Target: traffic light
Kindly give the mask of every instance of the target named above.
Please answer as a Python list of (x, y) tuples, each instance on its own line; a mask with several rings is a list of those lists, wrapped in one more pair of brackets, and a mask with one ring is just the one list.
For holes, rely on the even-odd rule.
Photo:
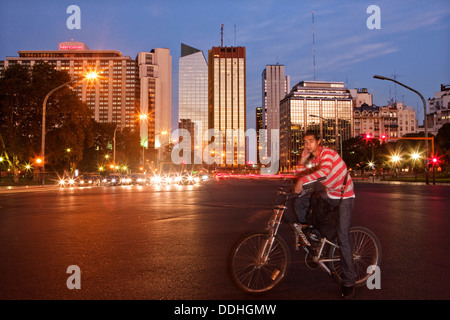
[(381, 134), (380, 137), (380, 144), (384, 144), (382, 143), (386, 140), (387, 136), (386, 134)]

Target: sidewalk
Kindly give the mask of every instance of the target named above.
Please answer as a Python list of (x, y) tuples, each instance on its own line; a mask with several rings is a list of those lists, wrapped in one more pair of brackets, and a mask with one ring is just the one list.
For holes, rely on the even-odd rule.
[(0, 193), (5, 192), (11, 191), (26, 190), (41, 190), (58, 189), (59, 187), (58, 185), (54, 184), (47, 184), (45, 185), (14, 185), (4, 186), (0, 186)]
[[(387, 180), (383, 180), (380, 178), (374, 178), (372, 177), (368, 178), (352, 177), (353, 182), (356, 183), (370, 183), (383, 184), (404, 185), (421, 185), (426, 186), (427, 184), (423, 181), (403, 181)], [(435, 182), (434, 185), (432, 180), (430, 177), (429, 181), (429, 185), (450, 186), (450, 183)]]

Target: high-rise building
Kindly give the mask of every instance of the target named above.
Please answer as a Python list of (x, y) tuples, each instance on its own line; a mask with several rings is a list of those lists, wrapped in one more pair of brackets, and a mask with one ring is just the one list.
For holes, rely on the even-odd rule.
[(271, 155), (271, 130), (279, 130), (280, 126), (280, 101), (289, 93), (290, 87), (290, 83), (289, 76), (285, 76), (285, 69), (284, 65), (275, 64), (277, 65), (267, 65), (262, 74), (262, 101), (264, 113), (263, 112), (264, 121), (267, 131), (267, 146), (268, 154)]
[[(199, 148), (204, 149), (208, 142), (202, 139), (206, 129), (208, 131), (208, 64), (202, 51), (181, 43), (181, 55), (179, 59), (179, 83), (178, 88), (179, 92), (178, 97), (178, 119), (179, 127), (189, 131), (191, 138), (191, 157), (194, 153), (194, 149)], [(192, 157), (190, 162), (194, 164), (194, 158)]]
[(350, 91), (344, 87), (344, 82), (302, 81), (293, 87), (291, 91), (280, 103), (280, 167), (286, 170), (290, 170), (294, 169), (300, 159), (303, 146), (303, 139), (304, 133), (308, 130), (312, 130), (321, 135), (324, 145), (335, 148), (337, 150), (342, 151), (342, 142), (352, 137), (353, 131), (353, 101)]
[[(233, 145), (233, 152), (227, 150), (226, 161), (226, 165), (230, 166), (242, 164), (245, 164), (245, 154), (246, 108), (246, 47), (213, 47), (208, 53), (208, 96), (209, 128), (220, 130), (224, 137), (224, 145)], [(233, 129), (234, 137), (226, 133)]]
[(159, 159), (161, 156), (161, 151), (171, 142), (171, 117), (172, 95), (172, 57), (168, 48), (157, 48), (147, 52), (142, 52), (138, 53), (136, 60), (139, 70), (139, 81), (138, 79), (140, 93), (139, 112), (142, 117), (140, 121), (140, 128), (141, 146), (153, 149), (159, 149)]
[(72, 88), (82, 101), (87, 103), (93, 112), (95, 121), (116, 123), (122, 126), (135, 127), (136, 74), (137, 72), (135, 60), (123, 55), (118, 51), (110, 50), (91, 50), (82, 42), (63, 42), (59, 44), (59, 50), (19, 51), (19, 57), (7, 57), (5, 61), (0, 64), (0, 69), (5, 69), (15, 64), (19, 64), (30, 67), (37, 63), (46, 62), (59, 70), (67, 71), (73, 77), (95, 70), (99, 76), (98, 81), (88, 86), (85, 82)]
[[(0, 61), (0, 72), (15, 64), (19, 64), (30, 67), (37, 63), (44, 62), (54, 66), (58, 70), (67, 71), (73, 78), (91, 71), (98, 72), (99, 78), (93, 84), (87, 85), (85, 81), (79, 85), (72, 87), (82, 101), (87, 103), (92, 110), (96, 121), (107, 123), (114, 123), (124, 127), (129, 127), (136, 130), (140, 127), (141, 145), (145, 147), (149, 146), (153, 149), (160, 149), (170, 142), (171, 123), (172, 85), (172, 59), (169, 49), (157, 48), (149, 52), (139, 52), (135, 60), (123, 55), (118, 51), (112, 50), (90, 50), (83, 42), (61, 42), (58, 50), (36, 51), (18, 51), (19, 57), (7, 57), (5, 61)], [(137, 121), (139, 115), (144, 116)]]

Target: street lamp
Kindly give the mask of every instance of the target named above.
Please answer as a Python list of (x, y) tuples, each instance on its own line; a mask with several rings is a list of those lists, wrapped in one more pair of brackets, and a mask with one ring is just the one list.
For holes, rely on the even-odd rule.
[[(382, 80), (386, 80), (391, 81), (400, 85), (416, 93), (421, 99), (423, 104), (424, 112), (424, 132), (425, 138), (428, 138), (428, 134), (427, 113), (427, 108), (425, 100), (423, 96), (417, 90), (413, 89), (408, 86), (393, 79), (378, 75), (374, 75), (373, 78)], [(429, 177), (427, 165), (428, 165), (428, 161), (427, 159), (429, 151), (428, 148), (428, 140), (425, 140), (426, 150), (425, 162), (426, 168), (426, 184), (429, 184)]]
[(393, 177), (397, 177), (396, 168), (397, 170), (397, 163), (399, 163), (402, 159), (399, 154), (394, 154), (392, 155), (391, 156), (391, 160), (394, 165), (393, 176)]
[[(73, 79), (53, 89), (48, 93), (44, 99), (43, 103), (42, 124), (42, 135), (41, 148), (42, 168), (42, 184), (45, 184), (45, 151), (46, 117), (46, 108), (47, 102), (50, 96), (55, 92), (78, 81), (78, 79)], [(85, 75), (85, 79), (90, 80), (95, 80), (98, 76), (98, 74), (94, 72), (90, 72)]]

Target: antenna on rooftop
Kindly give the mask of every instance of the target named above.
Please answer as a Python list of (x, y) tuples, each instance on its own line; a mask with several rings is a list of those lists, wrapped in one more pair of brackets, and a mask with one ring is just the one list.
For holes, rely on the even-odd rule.
[(221, 24), (221, 47), (223, 47), (223, 32), (224, 24)]
[(314, 78), (314, 82), (316, 79), (316, 73), (315, 56), (315, 31), (314, 20), (314, 16), (315, 12), (313, 10), (312, 15), (312, 23), (313, 41), (313, 60)]

